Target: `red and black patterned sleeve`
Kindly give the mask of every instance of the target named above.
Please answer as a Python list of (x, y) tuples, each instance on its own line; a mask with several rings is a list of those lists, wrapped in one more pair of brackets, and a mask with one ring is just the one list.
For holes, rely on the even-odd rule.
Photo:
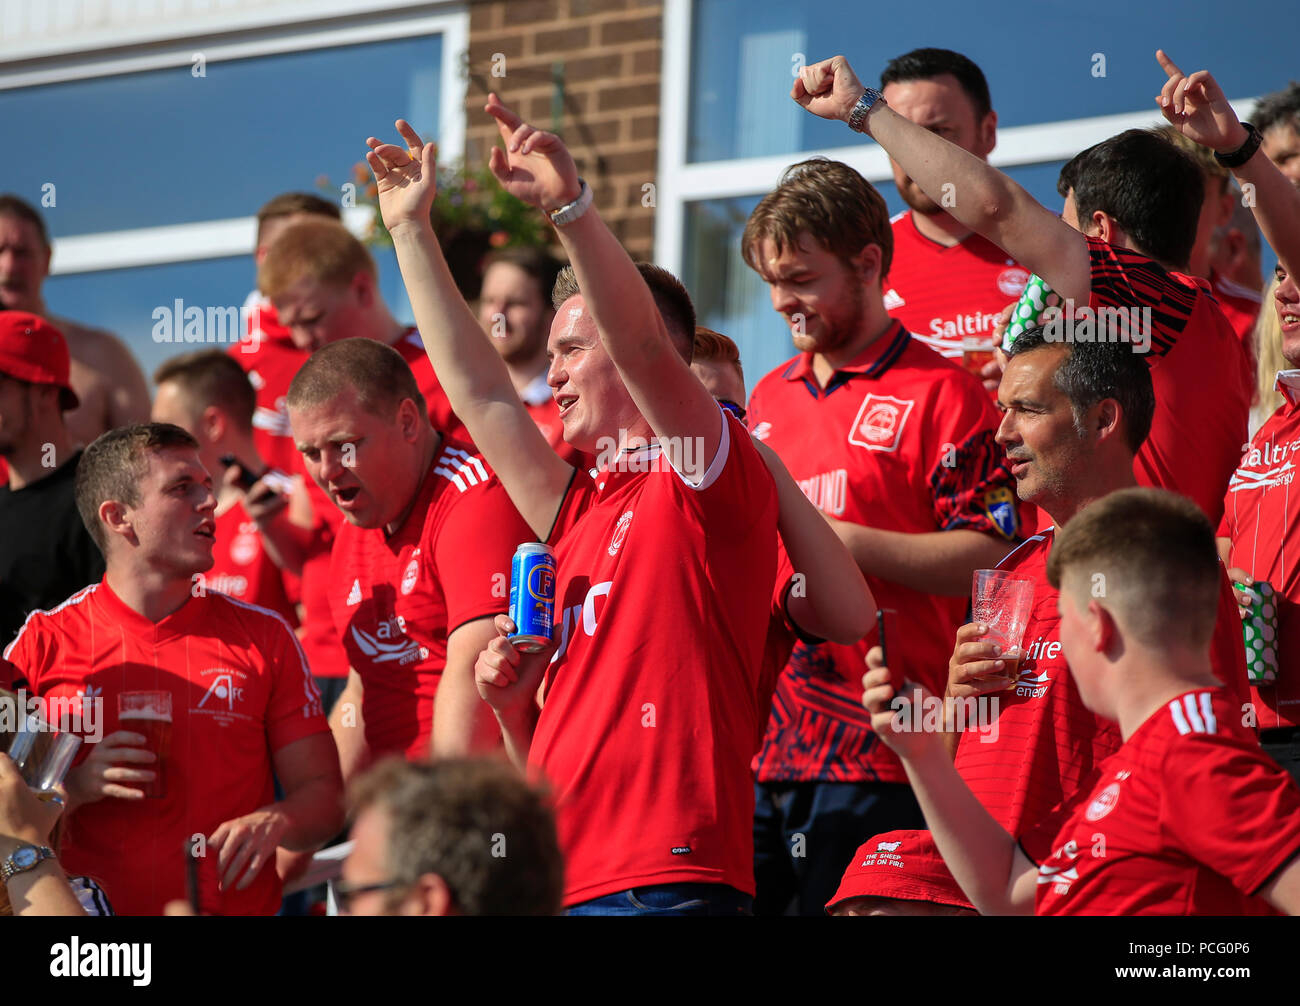
[(932, 411), (936, 425), (936, 435), (930, 438), (933, 459), (928, 476), (934, 519), (941, 530), (967, 529), (1000, 536), (1010, 541), (1020, 538), (1019, 501), (1004, 449), (996, 441), (996, 415), (978, 383), (951, 384), (946, 390), (943, 407)]
[(1151, 307), (1151, 337), (1150, 356), (1163, 357), (1172, 350), (1191, 319), (1198, 294), (1197, 288), (1179, 282), (1157, 262), (1138, 252), (1116, 247), (1097, 238), (1087, 237), (1090, 259), (1090, 285), (1089, 306), (1094, 312), (1103, 308), (1127, 309)]

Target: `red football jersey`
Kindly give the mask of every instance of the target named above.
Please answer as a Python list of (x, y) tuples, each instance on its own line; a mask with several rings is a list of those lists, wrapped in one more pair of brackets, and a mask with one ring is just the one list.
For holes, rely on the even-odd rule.
[(993, 243), (974, 232), (953, 246), (944, 246), (919, 234), (910, 209), (891, 218), (894, 247), (890, 272), (883, 285), (885, 309), (920, 341), (947, 357), (961, 357), (965, 339), (991, 347), (994, 341), (993, 324), (998, 314), (1021, 295), (1030, 274)]
[(1286, 400), (1256, 433), (1231, 480), (1225, 502), (1224, 518), (1218, 533), (1232, 541), (1228, 565), (1243, 569), (1256, 580), (1270, 583), (1277, 590), (1279, 675), (1274, 684), (1252, 689), (1260, 729), (1300, 726), (1300, 560), (1300, 493), (1293, 504), (1290, 492), (1296, 468), (1294, 456), (1300, 448), (1300, 371), (1287, 371), (1279, 375), (1278, 386)]
[[(1084, 706), (1066, 662), (1059, 635), (1058, 594), (1047, 581), (1046, 565), (1055, 534), (1052, 528), (1028, 539), (998, 566), (1035, 579), (1033, 610), (1024, 635), (1025, 659), (1021, 662), (1016, 687), (998, 695), (997, 721), (985, 730), (967, 728), (962, 734), (954, 763), (971, 790), (995, 819), (1014, 836), (1047, 815), (1056, 805), (1072, 798), (1100, 762), (1120, 748), (1121, 740), (1117, 724), (1098, 717)], [(1218, 615), (1210, 652), (1211, 664), (1237, 704), (1236, 719), (1242, 719), (1242, 706), (1250, 699), (1245, 676), (1245, 655), (1239, 616), (1226, 572), (1220, 563), (1221, 583)]]
[[(1100, 308), (1149, 309), (1150, 348), (1145, 357), (1151, 371), (1156, 403), (1151, 430), (1135, 460), (1134, 471), (1139, 484), (1180, 492), (1199, 504), (1214, 526), (1222, 515), (1223, 497), (1246, 440), (1255, 376), (1248, 357), (1203, 280), (1168, 271), (1145, 255), (1088, 237), (1092, 280), (1088, 306), (1095, 312)], [(1147, 328), (1145, 314), (1135, 317), (1139, 326)]]
[[(318, 693), (293, 632), (279, 615), (212, 591), (189, 599), (181, 608), (155, 624), (134, 611), (104, 581), (84, 589), (50, 612), (33, 612), (5, 655), (21, 672), (31, 690), (46, 699), (98, 699), (104, 736), (123, 728), (118, 715), (118, 696), (124, 691), (161, 690), (172, 694), (171, 744), (164, 760), (165, 797), (136, 801), (108, 798), (75, 809), (66, 823), (61, 859), (68, 871), (101, 879), (115, 910), (122, 915), (160, 914), (167, 901), (186, 898), (186, 845), (194, 835), (211, 836), (219, 825), (273, 802), (272, 754), (290, 743), (328, 730)], [(200, 905), (221, 915), (273, 915), (280, 906), (281, 885), (272, 860), (248, 889), (219, 891), (216, 853), (199, 858)]]
[[(820, 388), (812, 373), (812, 354), (801, 354), (764, 377), (753, 390), (748, 411), (754, 434), (775, 450), (814, 505), (837, 519), (892, 531), (918, 533), (965, 529), (1002, 535), (1010, 543), (1019, 531), (1014, 483), (1003, 451), (993, 440), (999, 417), (978, 380), (909, 336), (898, 323)], [(815, 647), (797, 646), (778, 684), (758, 766), (758, 780), (907, 781), (901, 763), (870, 729), (870, 716), (860, 703), (865, 652), (878, 639), (875, 631), (854, 646), (825, 643)], [(871, 576), (865, 577), (878, 603), (896, 609), (908, 631), (907, 664), (929, 688), (942, 690), (954, 634), (963, 619), (968, 601), (962, 597), (938, 597)]]
[(435, 695), (446, 662), (448, 636), (465, 623), (508, 611), (511, 560), (518, 545), (534, 538), (495, 477), (469, 446), (445, 440), (403, 525), (390, 536), (383, 528), (363, 529), (346, 522), (338, 529), (330, 568), (330, 605), (351, 666), (360, 675), (363, 687), (362, 717), (371, 758), (399, 752), (415, 760), (429, 755)]
[[(242, 601), (270, 609), (283, 616), (292, 627), (297, 625), (297, 615), (287, 596), (282, 572), (265, 551), (258, 527), (248, 516), (241, 503), (237, 502), (215, 516), (214, 566), (202, 576), (207, 589), (216, 590)], [(277, 472), (268, 477), (280, 483), (280, 492), (290, 492), (289, 478)]]
[(1187, 691), (1157, 709), (1099, 769), (1095, 782), (1021, 838), (1022, 847), (1039, 868), (1035, 913), (1039, 915), (1234, 915), (1277, 914), (1258, 894), (1270, 877), (1300, 852), (1300, 787), (1260, 749), (1252, 734), (1241, 727), (1237, 701), (1216, 688)]
[(753, 894), (753, 784), (749, 766), (759, 725), (758, 680), (776, 573), (776, 492), (771, 476), (743, 426), (721, 413), (722, 441), (698, 488), (692, 488), (662, 459), (658, 445), (619, 457), (613, 471), (575, 475), (550, 536), (558, 566), (556, 620), (560, 643), (544, 684), (544, 702), (529, 751), (529, 767), (552, 784), (561, 846), (566, 860), (566, 906), (637, 886), (694, 882), (719, 883)]
[(1261, 293), (1235, 282), (1212, 270), (1210, 278), (1213, 295), (1250, 359), (1253, 371), (1256, 358), (1254, 343), (1254, 329), (1263, 301)]

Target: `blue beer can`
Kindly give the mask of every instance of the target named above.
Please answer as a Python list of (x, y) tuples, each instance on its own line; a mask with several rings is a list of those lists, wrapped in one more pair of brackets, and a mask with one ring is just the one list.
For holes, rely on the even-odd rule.
[(539, 652), (551, 643), (553, 626), (556, 583), (556, 562), (552, 548), (540, 542), (527, 542), (518, 547), (513, 557), (510, 593), (510, 616), (516, 627), (516, 633), (508, 638), (522, 652)]

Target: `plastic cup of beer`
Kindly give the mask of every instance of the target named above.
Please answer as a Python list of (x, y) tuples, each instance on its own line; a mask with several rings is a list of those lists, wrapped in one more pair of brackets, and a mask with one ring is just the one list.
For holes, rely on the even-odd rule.
[(964, 368), (976, 376), (980, 376), (984, 366), (993, 361), (994, 357), (994, 344), (992, 338), (968, 337), (963, 337), (962, 346), (962, 364)]
[(1035, 582), (1029, 578), (998, 569), (980, 569), (973, 573), (972, 604), (973, 620), (989, 627), (984, 640), (998, 643), (1005, 666), (1000, 675), (1016, 679), (1023, 656), (1022, 643), (1032, 609)]
[(157, 775), (152, 781), (137, 781), (124, 784), (142, 790), (146, 798), (161, 798), (166, 796), (166, 776), (165, 769), (172, 733), (172, 695), (166, 691), (132, 691), (120, 693), (118, 698), (119, 728), (143, 735), (146, 739), (143, 746), (157, 756), (154, 763), (130, 763), (122, 767), (152, 769)]
[(58, 797), (56, 788), (62, 784), (83, 741), (80, 735), (67, 731), (57, 733), (29, 781), (29, 785), (43, 799), (49, 800)]

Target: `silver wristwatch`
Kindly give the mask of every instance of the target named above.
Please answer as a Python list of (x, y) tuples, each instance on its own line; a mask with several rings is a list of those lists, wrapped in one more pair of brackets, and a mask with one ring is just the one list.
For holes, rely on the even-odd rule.
[(548, 213), (551, 222), (556, 226), (562, 226), (572, 223), (582, 216), (592, 204), (593, 200), (592, 191), (585, 181), (580, 178), (580, 194), (575, 200)]
[(881, 92), (870, 87), (866, 87), (863, 94), (850, 112), (848, 124), (851, 129), (860, 133), (866, 133), (866, 121), (868, 113), (875, 103), (884, 101)]
[(54, 858), (54, 852), (48, 847), (24, 844), (13, 851), (0, 865), (0, 882), (6, 883), (13, 877), (18, 874), (32, 869), (45, 860)]

